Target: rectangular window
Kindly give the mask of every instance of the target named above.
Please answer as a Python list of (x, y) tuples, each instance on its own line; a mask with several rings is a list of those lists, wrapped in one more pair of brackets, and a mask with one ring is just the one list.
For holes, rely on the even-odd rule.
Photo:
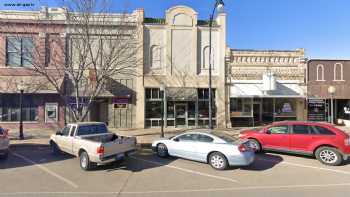
[(306, 125), (294, 125), (293, 128), (293, 134), (301, 134), (308, 135), (310, 132), (310, 127)]
[(123, 103), (119, 104), (114, 104), (114, 108), (117, 109), (127, 109), (127, 104)]
[(158, 88), (146, 88), (145, 92), (146, 94), (146, 99), (160, 100), (163, 99), (163, 91), (159, 91), (161, 90)]
[[(198, 99), (202, 100), (206, 100), (209, 99), (209, 89), (207, 88), (199, 88), (198, 91)], [(214, 100), (215, 96), (215, 89), (212, 89), (212, 97)]]
[(58, 103), (46, 103), (45, 106), (45, 122), (57, 122), (58, 120)]
[[(19, 96), (18, 94), (14, 95), (7, 94), (3, 94), (1, 95), (0, 96), (0, 121), (5, 122), (16, 122), (20, 120), (20, 113)], [(24, 95), (23, 97), (22, 110), (22, 120), (25, 121), (37, 121), (38, 119), (38, 107), (32, 95)]]
[(6, 62), (8, 66), (19, 67), (28, 67), (32, 65), (32, 59), (33, 61), (32, 52), (34, 48), (34, 43), (32, 38), (28, 37), (24, 37), (20, 38), (16, 37), (8, 37), (6, 41), (6, 54), (7, 60)]

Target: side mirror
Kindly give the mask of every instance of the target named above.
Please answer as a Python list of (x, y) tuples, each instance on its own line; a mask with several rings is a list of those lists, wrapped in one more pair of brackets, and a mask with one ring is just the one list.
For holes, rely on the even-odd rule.
[(62, 135), (62, 133), (59, 129), (56, 133), (56, 135)]
[(271, 134), (271, 132), (270, 131), (266, 129), (265, 133), (267, 134)]
[(178, 142), (179, 142), (179, 139), (178, 138), (174, 138), (173, 141)]

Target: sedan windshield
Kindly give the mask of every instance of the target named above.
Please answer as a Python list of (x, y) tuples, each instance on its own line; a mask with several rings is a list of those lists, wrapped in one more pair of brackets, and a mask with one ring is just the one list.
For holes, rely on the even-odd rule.
[(216, 132), (212, 132), (212, 134), (220, 138), (228, 143), (230, 143), (234, 142), (238, 140), (238, 138), (227, 134), (222, 132), (220, 132), (214, 131)]

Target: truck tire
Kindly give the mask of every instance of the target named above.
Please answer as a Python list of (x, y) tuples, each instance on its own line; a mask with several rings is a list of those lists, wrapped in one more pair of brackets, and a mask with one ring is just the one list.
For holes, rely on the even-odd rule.
[(55, 142), (51, 141), (50, 144), (51, 153), (55, 155), (57, 155), (61, 152), (59, 148)]
[(343, 157), (341, 153), (335, 148), (324, 146), (322, 146), (315, 151), (315, 155), (317, 159), (318, 160), (322, 163), (326, 165), (332, 166), (336, 166), (340, 165), (343, 161)]
[(88, 171), (95, 167), (95, 163), (91, 162), (88, 155), (85, 151), (84, 151), (80, 153), (79, 158), (81, 170), (82, 168), (84, 171)]

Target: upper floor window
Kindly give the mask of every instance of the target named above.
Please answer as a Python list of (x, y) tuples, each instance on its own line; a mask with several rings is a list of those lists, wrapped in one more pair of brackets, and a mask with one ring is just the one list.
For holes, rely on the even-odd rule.
[(334, 66), (334, 81), (339, 81), (343, 80), (343, 64), (339, 63), (335, 63)]
[(29, 37), (7, 37), (6, 42), (6, 63), (8, 66), (19, 67), (25, 67), (32, 66), (32, 62), (33, 58), (32, 55), (32, 51), (34, 47), (33, 39)]
[(157, 45), (153, 45), (151, 48), (151, 56), (150, 54), (151, 62), (150, 60), (151, 64), (151, 68), (154, 69), (159, 69), (161, 68), (162, 60), (162, 54), (161, 47)]
[(322, 64), (318, 64), (320, 65), (317, 65), (316, 72), (317, 70), (316, 76), (316, 80), (319, 81), (324, 81), (324, 66)]
[[(207, 46), (203, 48), (202, 63), (202, 69), (209, 69), (209, 61), (210, 57), (209, 59), (210, 48), (211, 47)], [(214, 51), (212, 47), (211, 50), (211, 69), (213, 70), (215, 69), (214, 62)]]

